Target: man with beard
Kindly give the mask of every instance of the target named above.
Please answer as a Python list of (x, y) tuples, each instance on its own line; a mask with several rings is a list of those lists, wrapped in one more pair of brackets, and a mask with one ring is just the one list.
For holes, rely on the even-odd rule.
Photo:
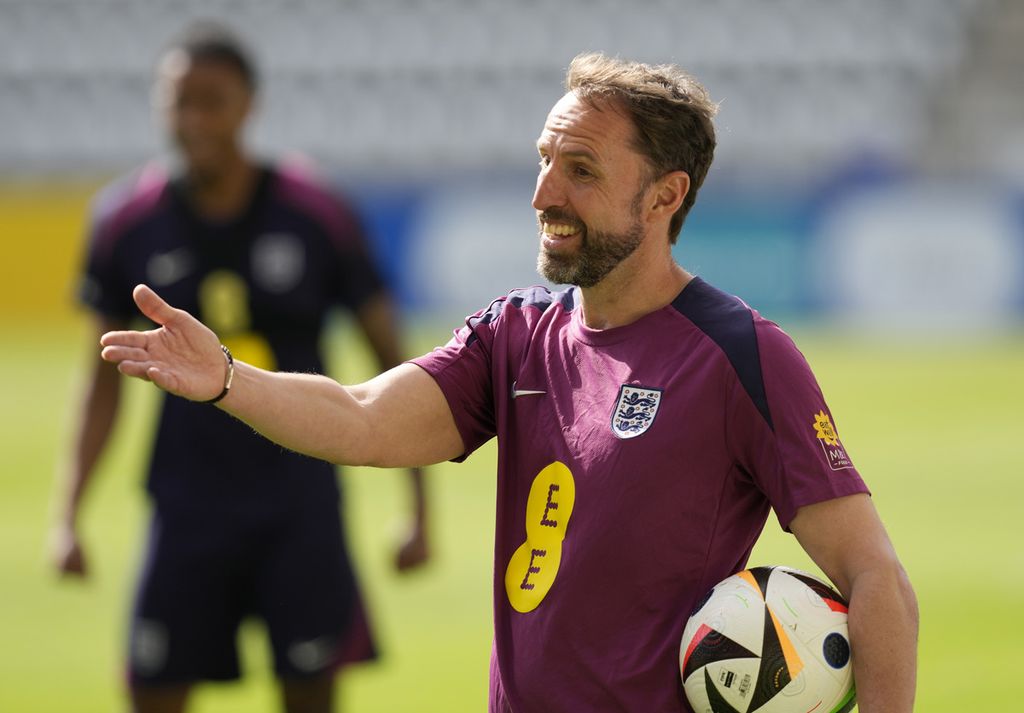
[(850, 601), (849, 622), (861, 711), (911, 711), (915, 686), (917, 611), (912, 589), (861, 480), (838, 438), (832, 418), (808, 365), (785, 333), (741, 302), (685, 271), (670, 251), (713, 158), (715, 106), (695, 79), (679, 70), (583, 54), (570, 65), (566, 93), (550, 112), (538, 142), (540, 169), (534, 199), (541, 231), (539, 269), (550, 281), (574, 285), (557, 293), (541, 287), (513, 291), (472, 316), (448, 344), (361, 385), (345, 387), (323, 377), (266, 373), (225, 357), (215, 334), (141, 285), (135, 301), (162, 329), (105, 334), (102, 355), (127, 373), (191, 400), (220, 399), (219, 406), (281, 444), (328, 460), (382, 466), (412, 465), (462, 458), (494, 436), (499, 441), (490, 709), (494, 711), (688, 711), (677, 669), (679, 640), (689, 612), (714, 583), (743, 567), (771, 509)]

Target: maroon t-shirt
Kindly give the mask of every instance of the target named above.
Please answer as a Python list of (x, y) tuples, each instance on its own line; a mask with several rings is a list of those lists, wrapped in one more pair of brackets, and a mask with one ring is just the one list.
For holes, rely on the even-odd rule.
[(414, 361), (433, 376), (445, 394), (468, 453), (494, 436), (499, 439), (494, 587), (494, 645), (491, 668), (490, 711), (499, 712), (688, 711), (677, 668), (680, 637), (694, 604), (718, 581), (743, 568), (772, 507), (785, 528), (801, 506), (867, 490), (838, 439), (832, 417), (806, 361), (786, 334), (740, 301), (695, 278), (671, 304), (624, 327), (592, 330), (581, 319), (578, 288), (553, 293), (541, 286), (513, 292), (471, 317), (448, 344)]

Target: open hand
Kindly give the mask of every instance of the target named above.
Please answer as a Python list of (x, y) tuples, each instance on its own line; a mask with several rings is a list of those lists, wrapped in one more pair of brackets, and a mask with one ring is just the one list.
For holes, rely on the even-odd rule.
[(101, 357), (106, 361), (115, 363), (122, 374), (150, 381), (168, 392), (194, 401), (204, 401), (216, 397), (224, 387), (225, 361), (219, 339), (212, 331), (185, 311), (172, 307), (147, 286), (139, 285), (133, 290), (133, 298), (143, 314), (160, 326), (156, 329), (147, 331), (109, 331), (101, 337)]

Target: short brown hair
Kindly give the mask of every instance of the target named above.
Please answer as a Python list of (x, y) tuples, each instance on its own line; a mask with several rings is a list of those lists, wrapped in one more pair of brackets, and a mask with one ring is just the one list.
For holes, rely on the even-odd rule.
[(255, 92), (259, 79), (255, 64), (247, 47), (232, 31), (225, 26), (213, 20), (199, 20), (187, 26), (179, 36), (173, 39), (167, 51), (181, 50), (193, 62), (207, 61), (221, 63), (235, 70), (250, 90)]
[(712, 120), (719, 108), (710, 98), (707, 91), (695, 78), (674, 65), (651, 65), (612, 58), (600, 53), (584, 53), (574, 58), (569, 66), (565, 83), (566, 89), (592, 105), (601, 100), (611, 100), (626, 111), (636, 127), (634, 148), (650, 160), (655, 178), (671, 171), (682, 170), (690, 176), (690, 188), (680, 208), (672, 217), (668, 230), (670, 242), (675, 243), (685, 218), (696, 199), (696, 195), (706, 176), (713, 159), (716, 137)]

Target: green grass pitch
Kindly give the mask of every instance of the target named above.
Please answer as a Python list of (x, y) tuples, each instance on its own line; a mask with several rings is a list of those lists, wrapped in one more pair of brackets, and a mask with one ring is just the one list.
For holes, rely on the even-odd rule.
[[(951, 342), (947, 337), (910, 341), (796, 329), (796, 338), (814, 367), (837, 420), (840, 436), (869, 485), (919, 595), (922, 619), (917, 709), (931, 713), (1017, 709), (1016, 665), (1024, 663), (1020, 642), (1024, 613), (1024, 458), (1021, 454), (1024, 390), (1024, 334), (988, 336)], [(0, 488), (0, 711), (103, 713), (122, 709), (122, 642), (133, 574), (142, 542), (145, 508), (140, 482), (155, 390), (144, 384), (131, 384), (115, 441), (86, 506), (84, 529), (93, 571), (86, 584), (58, 581), (47, 565), (45, 549), (54, 478), (75, 406), (69, 395), (80, 377), (87, 340), (80, 331), (6, 324), (0, 330), (0, 388), (3, 394)], [(398, 577), (388, 565), (408, 501), (401, 474), (353, 470), (345, 473), (349, 531), (384, 655), (378, 664), (354, 669), (342, 679), (339, 710), (396, 713), (427, 710), (480, 711), (485, 707), (490, 636), (490, 586), (494, 504), (493, 451), (489, 446), (460, 466), (448, 464), (429, 469), (434, 559), (428, 571)], [(191, 709), (199, 713), (277, 710), (263, 634), (254, 624), (243, 631), (244, 684), (201, 688)], [(795, 542), (771, 518), (751, 564), (784, 564), (813, 569)], [(362, 347), (343, 349), (343, 379), (367, 376)], [(447, 326), (415, 341), (421, 351), (446, 338)]]

